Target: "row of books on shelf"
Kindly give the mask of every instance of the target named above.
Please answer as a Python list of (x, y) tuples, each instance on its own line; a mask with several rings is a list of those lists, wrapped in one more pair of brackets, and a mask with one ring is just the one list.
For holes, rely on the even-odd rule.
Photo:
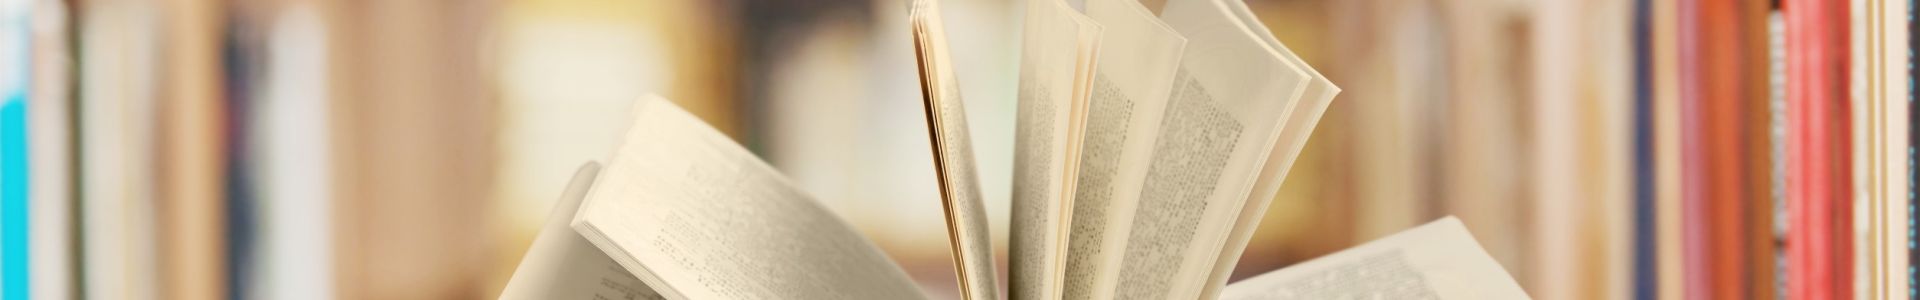
[[(1913, 200), (1912, 9), (1904, 0), (1813, 1), (1621, 0), (1601, 8), (1556, 1), (1521, 10), (1473, 9), (1470, 1), (1384, 5), (1382, 1), (1337, 1), (1332, 31), (1345, 69), (1341, 102), (1366, 103), (1328, 114), (1355, 124), (1331, 137), (1355, 145), (1349, 163), (1330, 166), (1380, 184), (1340, 191), (1357, 202), (1360, 236), (1379, 236), (1406, 228), (1439, 210), (1456, 215), (1535, 297), (1554, 299), (1602, 296), (1656, 298), (1911, 297)], [(454, 205), (380, 206), (378, 191), (425, 181), (419, 170), (463, 171), (431, 154), (372, 161), (409, 172), (338, 171), (346, 176), (330, 177), (327, 149), (365, 150), (348, 146), (329, 147), (327, 127), (398, 128), (400, 114), (367, 114), (375, 105), (328, 105), (319, 64), (350, 54), (311, 51), (324, 34), (295, 18), (269, 41), (237, 42), (199, 2), (86, 1), (77, 8), (64, 1), (10, 0), (0, 9), (0, 238), (0, 298), (33, 297), (218, 294), (266, 285), (326, 295), (330, 258), (387, 263), (457, 257), (424, 250), (403, 255), (337, 254), (330, 230), (397, 233), (415, 229), (390, 220), (433, 217), (425, 211)], [(354, 186), (355, 211), (414, 207), (412, 211), (363, 215), (370, 225), (329, 224), (327, 201), (337, 186)], [(464, 94), (385, 86), (352, 94), (368, 100)], [(1499, 35), (1517, 32), (1532, 43), (1532, 68), (1505, 68), (1526, 45), (1502, 44)], [(1513, 69), (1522, 76), (1435, 72), (1439, 65)], [(1503, 22), (1511, 11), (1527, 11), (1533, 29), (1518, 32)], [(327, 124), (329, 108), (366, 117), (353, 124)], [(483, 142), (432, 140), (441, 149), (491, 145)], [(266, 57), (256, 47), (285, 44), (300, 47)], [(386, 131), (380, 140), (417, 140), (407, 131)], [(161, 18), (156, 11), (204, 11), (192, 17)], [(403, 110), (457, 106), (392, 102)], [(1420, 101), (1434, 95), (1458, 98), (1453, 106)], [(343, 272), (370, 279), (408, 272)], [(362, 73), (401, 74), (393, 68), (367, 66)], [(1427, 145), (1440, 145), (1439, 156), (1414, 153)], [(256, 269), (247, 259), (285, 263)]]
[[(1448, 78), (1439, 88), (1417, 84), (1390, 88), (1455, 93), (1453, 107), (1388, 101), (1381, 108), (1357, 108), (1357, 122), (1387, 122), (1386, 129), (1363, 127), (1356, 134), (1385, 143), (1426, 142), (1445, 146), (1435, 168), (1389, 166), (1385, 171), (1411, 171), (1410, 192), (1433, 191), (1443, 195), (1433, 206), (1408, 197), (1361, 197), (1363, 212), (1391, 212), (1397, 207), (1433, 207), (1460, 216), (1499, 260), (1508, 262), (1529, 292), (1539, 298), (1744, 299), (1905, 299), (1914, 297), (1913, 70), (1912, 5), (1905, 0), (1805, 1), (1635, 0), (1586, 3), (1544, 3), (1521, 10), (1532, 26), (1524, 35), (1449, 42), (1466, 53), (1440, 59), (1455, 64), (1503, 64), (1474, 59), (1509, 48), (1530, 48), (1538, 56), (1512, 64), (1523, 65), (1518, 96), (1482, 91), (1487, 76)], [(1457, 38), (1501, 33), (1504, 27), (1471, 20), (1450, 20)], [(1367, 168), (1410, 153), (1356, 155), (1365, 177), (1387, 177)], [(1441, 121), (1387, 119), (1406, 110), (1439, 109)], [(1487, 129), (1486, 118), (1497, 124), (1523, 124), (1511, 129)], [(1370, 89), (1381, 86), (1361, 81), (1350, 89)], [(1384, 101), (1405, 97), (1368, 95)], [(1448, 142), (1420, 135), (1435, 132)], [(1393, 128), (1395, 124), (1439, 129)]]
[(1633, 175), (1634, 287), (1639, 295), (1695, 298), (1884, 299), (1913, 297), (1912, 268), (1912, 107), (1912, 8), (1907, 1), (1789, 1), (1758, 1), (1638, 1), (1634, 15)]
[[(1449, 2), (1335, 1), (1329, 35), (1338, 70), (1329, 74), (1347, 88), (1328, 115), (1334, 139), (1316, 165), (1297, 166), (1326, 187), (1303, 198), (1352, 198), (1353, 204), (1292, 205), (1307, 209), (1328, 205), (1353, 210), (1356, 236), (1380, 236), (1432, 215), (1457, 215), (1496, 259), (1508, 267), (1532, 296), (1549, 299), (1729, 299), (1914, 298), (1914, 249), (1913, 6), (1908, 1), (1823, 1), (1621, 0), (1574, 2)], [(1308, 216), (1329, 224), (1341, 216)]]
[[(0, 299), (276, 298), (319, 299), (330, 297), (330, 244), (324, 83), (310, 76), (322, 71), (314, 64), (324, 52), (298, 51), (289, 47), (310, 47), (323, 38), (313, 15), (271, 19), (232, 11), (213, 1), (110, 1), (12, 0), (0, 2), (0, 126)], [(271, 35), (234, 28), (279, 30)]]

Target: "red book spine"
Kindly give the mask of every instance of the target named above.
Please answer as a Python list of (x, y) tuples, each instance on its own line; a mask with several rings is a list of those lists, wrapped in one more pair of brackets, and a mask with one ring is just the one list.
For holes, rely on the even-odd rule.
[(1787, 98), (1788, 108), (1787, 199), (1790, 216), (1788, 235), (1788, 292), (1792, 299), (1852, 299), (1850, 264), (1852, 251), (1847, 229), (1851, 224), (1851, 175), (1847, 167), (1850, 162), (1850, 112), (1847, 104), (1848, 70), (1848, 9), (1846, 2), (1830, 1), (1789, 0), (1783, 3), (1787, 33)]

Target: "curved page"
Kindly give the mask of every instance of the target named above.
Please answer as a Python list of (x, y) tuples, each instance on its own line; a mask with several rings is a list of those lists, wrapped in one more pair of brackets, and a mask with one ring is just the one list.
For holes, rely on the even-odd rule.
[(923, 98), (941, 191), (944, 210), (961, 292), (964, 299), (996, 299), (998, 294), (987, 215), (981, 197), (964, 106), (950, 56), (937, 0), (915, 0), (910, 14), (923, 94)]
[(1053, 299), (1061, 296), (1060, 285), (1064, 275), (1066, 245), (1074, 185), (1072, 180), (1078, 167), (1080, 136), (1084, 125), (1095, 58), (1101, 27), (1060, 0), (1029, 0), (1025, 18), (1016, 128), (1010, 228), (1009, 295), (1015, 299)]
[(1504, 269), (1486, 253), (1457, 218), (1451, 216), (1355, 247), (1241, 281), (1226, 287), (1220, 299), (1361, 299), (1522, 300), (1530, 298)]
[(568, 226), (600, 170), (600, 164), (590, 162), (580, 167), (562, 195), (500, 295), (500, 299), (605, 299), (655, 300), (664, 299)]
[[(1215, 264), (1201, 298), (1214, 299), (1229, 278), (1249, 243), (1269, 206), (1276, 196), (1290, 169), (1302, 150), (1322, 115), (1340, 89), (1277, 40), (1273, 35), (1242, 1), (1236, 0), (1210, 0), (1220, 3), (1234, 15), (1236, 21), (1251, 29), (1271, 49), (1281, 54), (1283, 58), (1302, 68), (1311, 77), (1297, 107), (1286, 117), (1275, 145), (1271, 148), (1268, 160), (1262, 167), (1254, 188), (1232, 228)], [(1200, 3), (1199, 1), (1188, 1), (1178, 5), (1188, 5)]]
[(1111, 299), (1119, 276), (1119, 267), (1136, 201), (1145, 179), (1156, 137), (1186, 40), (1135, 0), (1090, 0), (1085, 4), (1087, 16), (1104, 28), (1099, 46), (1096, 72), (1082, 144), (1072, 211), (1063, 293), (1067, 299)]
[(639, 102), (624, 141), (598, 179), (572, 223), (577, 232), (655, 290), (670, 299), (924, 299), (902, 269), (892, 263), (882, 251), (843, 220), (821, 206), (762, 161), (718, 131), (663, 98), (650, 97)]
[(1311, 77), (1293, 62), (1284, 59), (1222, 6), (1208, 1), (1206, 5), (1170, 4), (1162, 11), (1161, 19), (1190, 40), (1169, 103), (1130, 233), (1117, 296), (1128, 299), (1191, 299), (1200, 297), (1235, 219), (1239, 215), (1278, 136), (1283, 120), (1290, 114)]

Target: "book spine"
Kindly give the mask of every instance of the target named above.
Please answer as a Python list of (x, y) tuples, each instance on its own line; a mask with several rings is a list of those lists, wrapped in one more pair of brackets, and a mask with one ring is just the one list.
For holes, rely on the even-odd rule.
[(1739, 230), (1740, 250), (1744, 252), (1743, 272), (1728, 276), (1746, 289), (1746, 299), (1775, 299), (1777, 290), (1776, 273), (1777, 248), (1774, 224), (1776, 191), (1773, 185), (1773, 134), (1771, 68), (1769, 17), (1774, 10), (1771, 0), (1744, 0), (1733, 3), (1739, 11), (1737, 28), (1740, 36), (1737, 50), (1742, 61), (1737, 65), (1741, 92), (1729, 103), (1739, 108), (1740, 114), (1734, 129), (1742, 137), (1736, 146), (1740, 159), (1733, 166), (1737, 173), (1736, 188), (1741, 189), (1739, 196), (1730, 200), (1734, 209), (1745, 215)]
[(1686, 223), (1683, 196), (1684, 183), (1682, 153), (1681, 103), (1679, 93), (1678, 46), (1678, 6), (1671, 2), (1662, 1), (1653, 6), (1653, 56), (1654, 114), (1655, 190), (1657, 222), (1656, 241), (1658, 272), (1658, 299), (1682, 299), (1685, 294), (1685, 229)]
[(0, 2), (0, 299), (25, 299), (30, 295), (31, 245), (30, 228), (29, 159), (27, 134), (28, 116), (28, 83), (31, 63), (29, 58), (30, 22), (26, 6)]
[(1785, 2), (1789, 43), (1788, 100), (1790, 104), (1789, 169), (1795, 179), (1788, 182), (1788, 199), (1793, 216), (1789, 230), (1788, 257), (1793, 274), (1788, 281), (1789, 295), (1795, 299), (1851, 298), (1851, 272), (1846, 271), (1851, 261), (1850, 233), (1851, 217), (1851, 173), (1844, 168), (1852, 152), (1849, 141), (1851, 120), (1846, 95), (1848, 67), (1847, 8), (1843, 2), (1798, 0)]
[(225, 265), (227, 261), (224, 181), (225, 161), (224, 110), (220, 63), (220, 29), (224, 13), (219, 3), (211, 0), (164, 0), (161, 36), (167, 39), (161, 53), (159, 112), (157, 178), (158, 264), (161, 299), (217, 299), (226, 295), (229, 276)]
[(1920, 23), (1914, 23), (1914, 0), (1907, 0), (1907, 53), (1900, 57), (1907, 62), (1907, 83), (1896, 83), (1907, 87), (1907, 140), (1907, 205), (1907, 229), (1907, 239), (1903, 243), (1907, 248), (1907, 265), (1900, 271), (1906, 275), (1908, 300), (1920, 297), (1920, 276), (1920, 217), (1916, 217), (1915, 209), (1920, 207), (1920, 183), (1920, 165), (1916, 165), (1916, 144), (1920, 144), (1920, 121), (1915, 120), (1919, 118), (1911, 115), (1920, 115), (1920, 106), (1914, 106), (1914, 92), (1920, 85), (1914, 85), (1914, 81), (1920, 78), (1920, 67), (1914, 67), (1914, 52), (1920, 49), (1920, 37), (1914, 37), (1914, 33), (1920, 33)]
[(1683, 208), (1686, 216), (1684, 262), (1687, 299), (1743, 299), (1770, 294), (1769, 284), (1754, 284), (1771, 281), (1770, 273), (1756, 272), (1758, 267), (1771, 265), (1771, 204), (1767, 171), (1756, 168), (1766, 164), (1767, 132), (1764, 42), (1764, 22), (1759, 13), (1765, 2), (1730, 0), (1687, 0), (1679, 2), (1679, 45), (1682, 143)]
[(1633, 238), (1632, 259), (1632, 294), (1635, 299), (1655, 299), (1659, 290), (1656, 257), (1656, 199), (1654, 143), (1655, 139), (1653, 119), (1653, 40), (1652, 36), (1653, 0), (1634, 0), (1632, 9), (1633, 79), (1632, 144), (1632, 181), (1633, 204), (1632, 227)]
[(26, 113), (27, 107), (23, 90), (6, 91), (0, 100), (0, 299), (25, 299), (29, 294), (30, 277), (29, 272), (32, 260), (29, 254), (31, 247), (29, 234), (31, 221), (29, 197), (29, 172), (26, 137)]
[(225, 199), (225, 251), (224, 271), (229, 275), (225, 285), (226, 299), (248, 299), (261, 276), (251, 272), (254, 266), (265, 263), (257, 251), (260, 202), (256, 189), (256, 174), (252, 172), (255, 153), (250, 146), (255, 126), (250, 120), (257, 82), (253, 78), (260, 78), (258, 37), (232, 28), (265, 27), (257, 24), (246, 23), (244, 17), (227, 18), (221, 41), (221, 83), (224, 109), (221, 113), (224, 121), (220, 130), (223, 134), (224, 170), (222, 183)]
[(32, 37), (30, 41), (31, 72), (28, 88), (28, 120), (29, 170), (30, 242), (30, 299), (74, 299), (77, 251), (75, 217), (76, 201), (74, 190), (74, 139), (72, 84), (71, 34), (67, 4), (60, 0), (31, 0)]
[(1685, 244), (1683, 252), (1685, 298), (1696, 299), (1710, 299), (1709, 286), (1707, 230), (1708, 208), (1702, 186), (1705, 182), (1705, 164), (1703, 160), (1703, 145), (1698, 138), (1701, 134), (1702, 86), (1702, 66), (1697, 62), (1702, 53), (1702, 43), (1696, 40), (1701, 38), (1700, 12), (1706, 0), (1682, 0), (1677, 3), (1678, 9), (1679, 71), (1681, 83), (1681, 154), (1683, 219), (1683, 239)]

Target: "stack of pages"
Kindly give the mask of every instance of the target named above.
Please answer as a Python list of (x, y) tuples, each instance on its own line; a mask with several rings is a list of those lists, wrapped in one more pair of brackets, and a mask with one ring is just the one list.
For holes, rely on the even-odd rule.
[[(1338, 88), (1288, 49), (1239, 0), (1172, 0), (1156, 13), (1134, 0), (1086, 0), (1080, 9), (1062, 0), (1027, 1), (1021, 56), (1007, 294), (1015, 299), (1211, 299), (1226, 294), (1311, 298), (1378, 293), (1392, 299), (1435, 294), (1371, 288), (1367, 284), (1401, 283), (1410, 291), (1421, 291), (1421, 282), (1396, 279), (1420, 277), (1413, 267), (1386, 272), (1358, 272), (1346, 275), (1389, 275), (1380, 278), (1274, 274), (1262, 278), (1327, 278), (1367, 285), (1295, 284), (1268, 279), (1239, 293), (1223, 293), (1225, 284), (1287, 172)], [(983, 205), (978, 191), (962, 104), (942, 28), (937, 0), (917, 0), (911, 17), (939, 175), (964, 298), (991, 299), (998, 297)], [(1496, 263), (1480, 260), (1485, 265), (1473, 280), (1507, 283), (1463, 295), (1468, 299), (1525, 298)], [(1470, 238), (1465, 239), (1471, 258), (1486, 256)], [(1346, 269), (1387, 267), (1368, 263), (1344, 265)]]
[[(1009, 273), (1004, 291), (1012, 299), (1330, 299), (1528, 299), (1515, 282), (1484, 252), (1458, 221), (1448, 218), (1348, 250), (1227, 286), (1226, 282), (1295, 157), (1338, 88), (1287, 50), (1238, 0), (1174, 0), (1157, 15), (1134, 0), (1088, 0), (1081, 10), (1059, 0), (1032, 0), (1027, 7), (1019, 87)], [(919, 299), (927, 297), (879, 248), (743, 147), (667, 100), (651, 97), (636, 104), (632, 124), (609, 164), (582, 167), (501, 295), (506, 299)], [(962, 298), (1001, 299), (964, 110), (936, 0), (915, 0), (911, 16), (929, 128)]]

